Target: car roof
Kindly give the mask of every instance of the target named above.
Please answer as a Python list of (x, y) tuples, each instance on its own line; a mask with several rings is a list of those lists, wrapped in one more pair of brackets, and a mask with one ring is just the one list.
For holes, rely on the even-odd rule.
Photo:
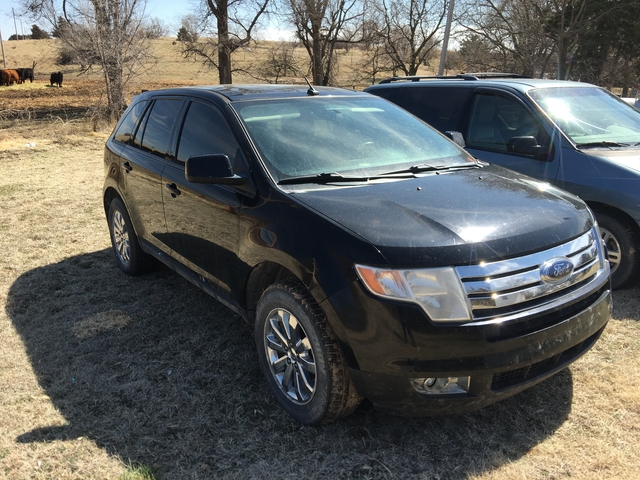
[(536, 88), (596, 87), (595, 85), (580, 82), (545, 79), (539, 79), (509, 74), (460, 74), (462, 75), (437, 77), (394, 77), (383, 80), (379, 83), (364, 90), (367, 91), (371, 89), (386, 88), (397, 88), (401, 86), (408, 88), (428, 85), (433, 86), (462, 86), (470, 88), (482, 86), (508, 86), (514, 89), (522, 91), (527, 91)]
[(227, 85), (193, 86), (155, 90), (143, 92), (142, 96), (169, 95), (190, 95), (202, 97), (222, 97), (229, 102), (283, 98), (303, 98), (313, 96), (328, 97), (362, 95), (367, 95), (360, 92), (340, 88), (313, 86), (315, 93), (309, 93), (310, 89), (307, 85), (259, 84), (231, 84)]

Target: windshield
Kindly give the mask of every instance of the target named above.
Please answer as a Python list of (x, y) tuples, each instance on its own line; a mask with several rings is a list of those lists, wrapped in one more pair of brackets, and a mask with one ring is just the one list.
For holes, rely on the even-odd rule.
[(419, 164), (430, 164), (446, 167), (474, 162), (464, 151), (419, 120), (398, 107), (377, 97), (316, 97), (240, 102), (232, 105), (239, 114), (260, 152), (270, 172), (277, 182), (288, 178), (331, 173), (335, 172), (342, 175), (367, 177)]
[(607, 146), (607, 144), (625, 146), (640, 142), (640, 112), (601, 88), (592, 87), (565, 87), (537, 89), (529, 91), (529, 95), (553, 120), (562, 131), (578, 146), (587, 144)]

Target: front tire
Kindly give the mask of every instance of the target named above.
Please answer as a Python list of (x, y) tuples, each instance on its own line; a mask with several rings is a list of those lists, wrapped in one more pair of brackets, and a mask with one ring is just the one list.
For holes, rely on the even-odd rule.
[(120, 269), (129, 275), (135, 276), (147, 272), (151, 267), (154, 259), (144, 252), (140, 246), (130, 218), (125, 206), (119, 198), (114, 198), (110, 204), (108, 214), (108, 223), (112, 245), (117, 263)]
[(361, 400), (352, 383), (340, 348), (323, 312), (303, 286), (295, 282), (273, 285), (264, 292), (257, 306), (255, 332), (259, 363), (268, 384), (281, 407), (298, 422), (308, 425), (327, 424), (349, 414), (357, 407)]
[(604, 245), (607, 249), (611, 270), (613, 289), (618, 289), (623, 287), (630, 283), (637, 272), (640, 265), (640, 253), (638, 250), (638, 239), (636, 233), (632, 227), (628, 222), (622, 221), (617, 218), (601, 212), (596, 212), (596, 215)]

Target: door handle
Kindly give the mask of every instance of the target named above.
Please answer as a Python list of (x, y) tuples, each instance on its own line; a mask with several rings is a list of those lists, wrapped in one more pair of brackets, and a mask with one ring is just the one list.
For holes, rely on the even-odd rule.
[(165, 184), (165, 188), (166, 188), (171, 192), (171, 196), (174, 198), (175, 198), (182, 193), (181, 192), (177, 187), (175, 183), (171, 184)]
[(133, 170), (133, 168), (128, 161), (122, 163), (122, 167), (126, 170), (127, 173)]

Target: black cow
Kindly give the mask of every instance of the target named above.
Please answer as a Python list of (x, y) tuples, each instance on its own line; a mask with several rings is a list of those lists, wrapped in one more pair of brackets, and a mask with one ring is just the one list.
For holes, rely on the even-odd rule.
[(62, 87), (63, 77), (63, 73), (60, 71), (56, 72), (52, 72), (50, 78), (50, 83), (52, 87), (55, 83), (56, 85), (57, 83), (58, 87)]
[(14, 69), (18, 72), (20, 79), (23, 83), (28, 79), (30, 80), (30, 83), (32, 83), (34, 79), (34, 71), (36, 64), (35, 60), (31, 68), (18, 68)]

